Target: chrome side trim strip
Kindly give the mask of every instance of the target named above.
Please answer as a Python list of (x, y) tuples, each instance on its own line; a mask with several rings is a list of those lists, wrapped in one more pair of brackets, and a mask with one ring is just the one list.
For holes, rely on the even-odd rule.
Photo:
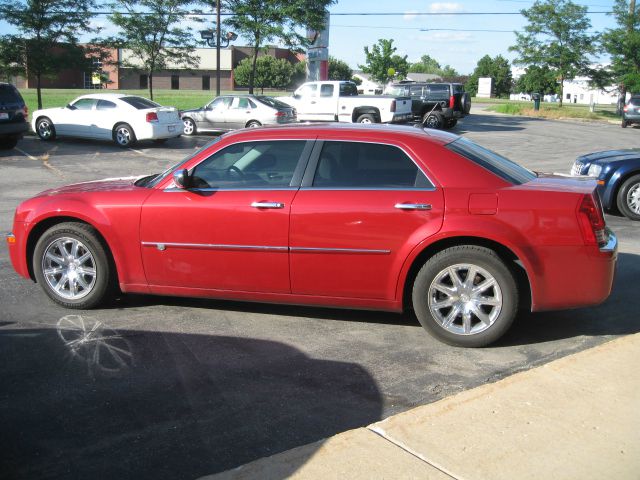
[(184, 192), (235, 192), (258, 191), (296, 191), (300, 188), (296, 187), (255, 187), (239, 188), (241, 187), (227, 188), (218, 187), (212, 188), (200, 188), (186, 189), (174, 187), (168, 187), (164, 189), (163, 188), (163, 192), (171, 193)]
[(194, 249), (217, 250), (261, 251), (301, 253), (333, 253), (362, 254), (387, 255), (391, 253), (391, 250), (337, 248), (298, 247), (274, 246), (238, 245), (212, 244), (179, 243), (173, 242), (148, 242), (144, 241), (140, 243), (146, 247), (154, 247), (163, 252), (167, 247)]
[(265, 251), (288, 252), (289, 248), (285, 246), (268, 246), (246, 245), (206, 244), (185, 243), (165, 242), (145, 242), (141, 242), (143, 246), (154, 246), (162, 251), (169, 247), (180, 248), (195, 249), (218, 250)]
[(326, 248), (304, 247), (290, 247), (290, 252), (295, 253), (341, 253), (364, 254), (387, 255), (391, 253), (391, 250), (359, 249), (339, 248)]

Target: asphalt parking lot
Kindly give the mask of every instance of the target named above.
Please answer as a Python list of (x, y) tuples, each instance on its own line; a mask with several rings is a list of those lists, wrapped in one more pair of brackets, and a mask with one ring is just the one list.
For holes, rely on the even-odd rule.
[[(640, 332), (637, 280), (640, 276), (640, 222), (633, 223), (621, 217), (607, 216), (607, 221), (620, 238), (620, 255), (613, 293), (607, 302), (595, 308), (522, 315), (507, 336), (491, 349), (467, 350), (446, 346), (429, 337), (410, 315), (144, 296), (124, 296), (108, 308), (89, 311), (67, 311), (51, 303), (38, 286), (19, 277), (11, 268), (4, 240), (0, 246), (0, 383), (0, 424), (4, 425), (0, 445), (0, 478), (192, 478), (229, 469), (252, 460), (383, 419), (388, 416), (509, 375), (623, 335)], [(14, 209), (19, 202), (44, 189), (78, 181), (160, 172), (213, 138), (198, 136), (171, 140), (166, 145), (140, 144), (128, 151), (106, 143), (71, 140), (44, 143), (32, 136), (24, 139), (15, 150), (0, 152), (0, 231), (10, 231)], [(491, 114), (477, 108), (453, 130), (536, 170), (567, 173), (576, 155), (605, 149), (639, 147), (640, 128), (621, 129), (618, 124), (559, 122)], [(590, 279), (575, 278), (577, 284)]]

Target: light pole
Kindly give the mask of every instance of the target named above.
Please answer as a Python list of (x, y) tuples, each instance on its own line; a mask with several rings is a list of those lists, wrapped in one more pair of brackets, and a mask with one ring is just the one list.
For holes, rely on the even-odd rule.
[[(215, 42), (214, 37), (213, 30), (205, 30), (201, 31), (201, 39), (205, 40), (208, 46), (216, 48), (216, 96), (220, 96), (220, 60), (221, 38), (220, 18), (221, 14), (221, 1), (219, 0), (216, 3), (216, 27)], [(229, 45), (230, 41), (233, 41), (237, 39), (237, 34), (228, 31), (225, 35), (225, 48)]]

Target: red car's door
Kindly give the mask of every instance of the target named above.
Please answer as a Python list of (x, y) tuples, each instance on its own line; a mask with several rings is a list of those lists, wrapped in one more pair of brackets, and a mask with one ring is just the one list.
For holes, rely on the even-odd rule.
[(441, 228), (444, 204), (442, 191), (434, 186), (403, 150), (395, 146), (367, 143), (334, 141), (324, 142), (312, 183), (305, 174), (305, 184), (296, 197), (291, 210), (290, 254), (292, 293), (297, 294), (376, 299), (394, 299), (400, 270), (406, 258), (415, 246)]
[(255, 292), (290, 293), (288, 250), (289, 218), (291, 203), (297, 191), (294, 176), (307, 142), (303, 141), (258, 141), (232, 145), (217, 152), (191, 170), (190, 177), (194, 180), (193, 189), (171, 188), (154, 192), (143, 205), (141, 223), (142, 254), (146, 276), (150, 285)]

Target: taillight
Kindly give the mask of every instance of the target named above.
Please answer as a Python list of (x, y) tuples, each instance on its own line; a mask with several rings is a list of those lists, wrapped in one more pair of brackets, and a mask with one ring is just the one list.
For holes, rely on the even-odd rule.
[(628, 105), (626, 105), (623, 107), (623, 111), (626, 112), (628, 111)]
[(275, 114), (276, 117), (285, 117), (287, 116), (286, 112), (282, 111), (277, 111)]
[(449, 101), (449, 108), (453, 109), (455, 106), (455, 96), (453, 95), (451, 95)]
[(594, 195), (584, 195), (578, 209), (578, 218), (582, 233), (586, 244), (591, 245), (604, 246), (607, 242), (606, 224), (604, 218), (601, 205), (598, 197), (594, 197)]
[(150, 122), (148, 123), (154, 122), (158, 122), (158, 117), (156, 112), (149, 112), (147, 113), (146, 114), (146, 122)]
[(24, 118), (28, 118), (28, 107), (26, 104), (23, 109), (24, 114)]
[(396, 100), (393, 100), (391, 105), (390, 112), (395, 112), (396, 110)]

